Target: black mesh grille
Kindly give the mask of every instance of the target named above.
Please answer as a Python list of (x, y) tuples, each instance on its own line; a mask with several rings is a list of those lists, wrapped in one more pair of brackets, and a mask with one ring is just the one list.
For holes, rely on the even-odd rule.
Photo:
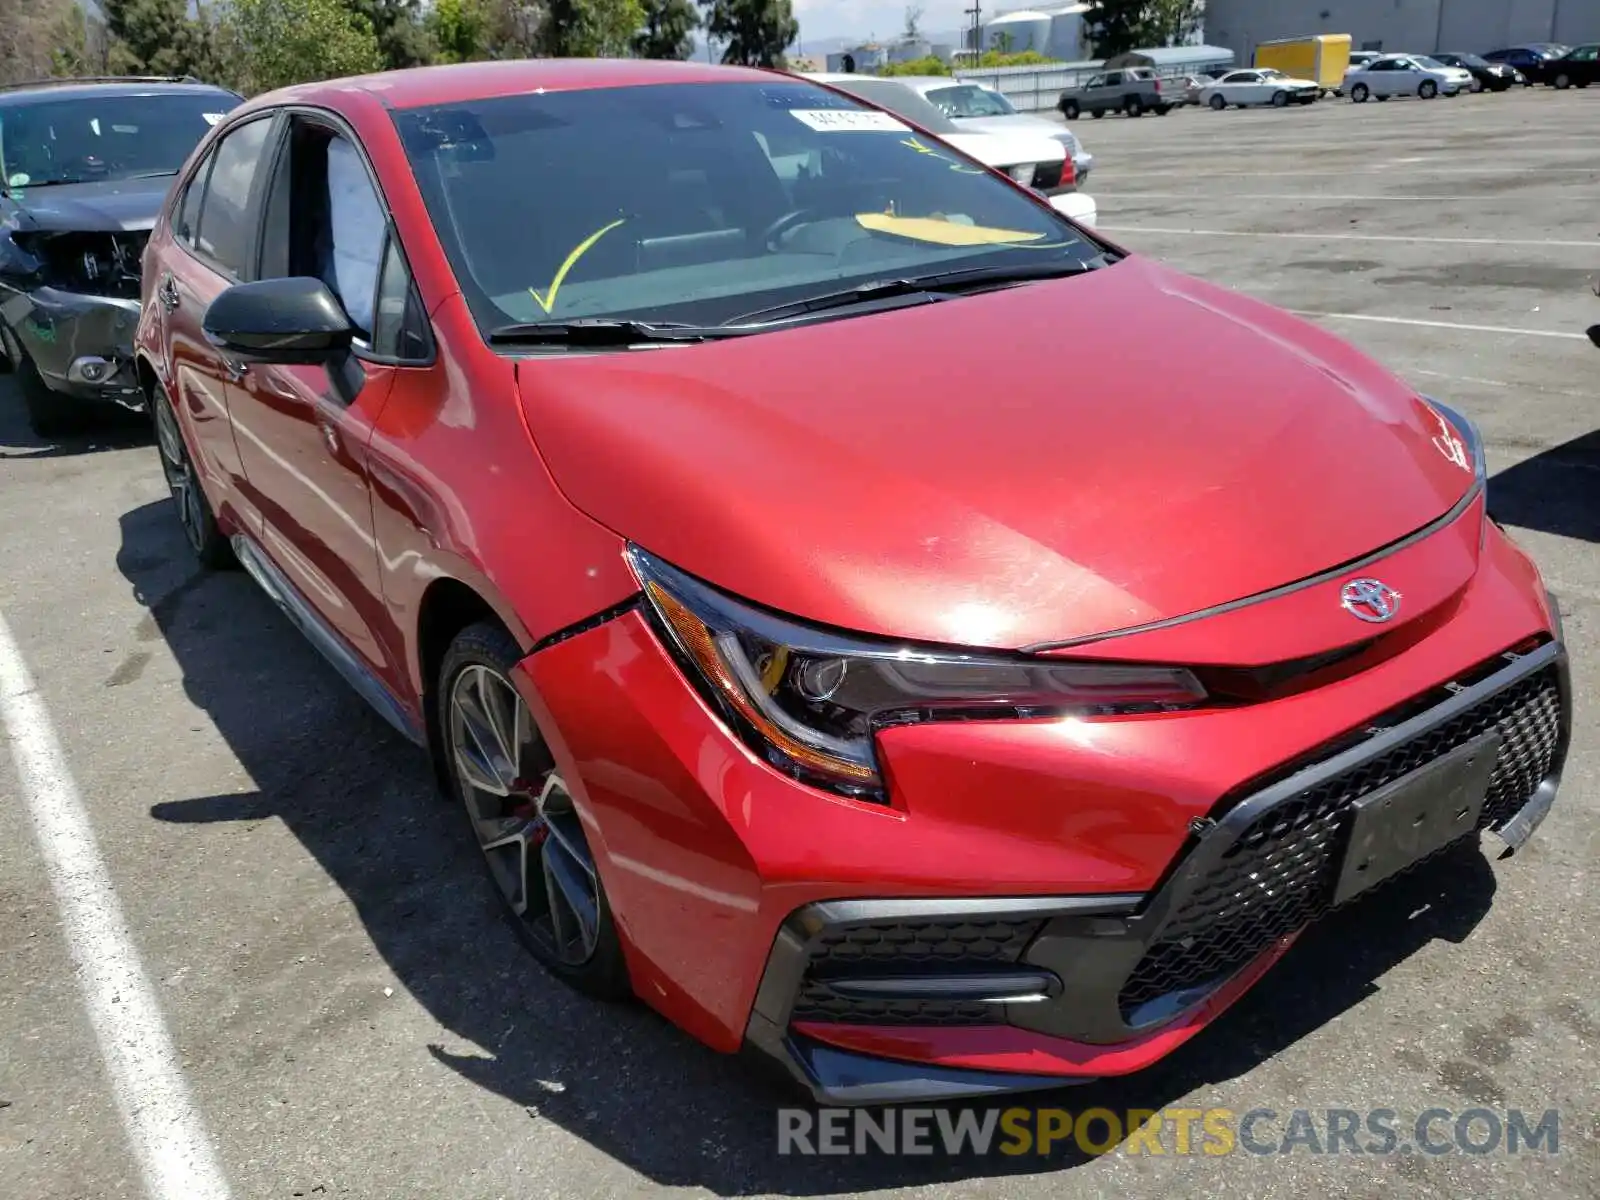
[(826, 932), (814, 941), (810, 965), (792, 1013), (793, 1020), (869, 1024), (938, 1025), (996, 1024), (1004, 1020), (999, 1007), (969, 1001), (860, 998), (840, 995), (827, 986), (830, 980), (924, 974), (954, 974), (966, 970), (989, 970), (1015, 963), (1042, 926), (1041, 920), (943, 921), (874, 922)]
[(1550, 667), (1500, 692), (1452, 720), (1269, 810), (1244, 831), (1215, 869), (1179, 907), (1120, 991), (1119, 1001), (1125, 1018), (1146, 1002), (1180, 990), (1207, 984), (1243, 967), (1277, 939), (1301, 928), (1329, 909), (1352, 802), (1497, 726), (1503, 739), (1480, 823), (1485, 829), (1500, 826), (1520, 809), (1552, 769), (1559, 738), (1562, 701), (1555, 667)]

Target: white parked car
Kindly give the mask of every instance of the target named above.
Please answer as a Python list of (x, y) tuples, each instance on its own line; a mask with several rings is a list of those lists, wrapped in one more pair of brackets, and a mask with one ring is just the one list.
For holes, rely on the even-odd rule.
[(1045, 195), (1054, 209), (1080, 224), (1093, 227), (1097, 220), (1097, 205), (1090, 195), (1062, 182), (1068, 154), (1061, 140), (1024, 131), (1001, 133), (962, 129), (900, 79), (837, 73), (806, 73), (804, 77), (839, 89), (917, 125), (929, 133), (989, 167), (1003, 171), (1014, 180)]
[(1033, 114), (1019, 112), (1002, 94), (987, 87), (948, 77), (895, 77), (895, 81), (912, 89), (937, 108), (960, 128), (1004, 135), (1024, 133), (1053, 138), (1061, 142), (1073, 159), (1077, 184), (1082, 187), (1093, 167), (1093, 155), (1084, 150), (1076, 135), (1059, 121)]
[(1362, 103), (1371, 98), (1386, 100), (1393, 96), (1411, 95), (1430, 100), (1439, 95), (1453, 96), (1471, 89), (1472, 75), (1468, 70), (1447, 66), (1423, 55), (1395, 54), (1382, 56), (1363, 66), (1351, 69), (1344, 78), (1343, 89), (1355, 103)]
[(1315, 81), (1293, 77), (1275, 69), (1246, 68), (1227, 72), (1201, 89), (1198, 98), (1199, 103), (1219, 111), (1231, 106), (1271, 105), (1286, 108), (1290, 103), (1311, 104), (1321, 97), (1322, 87)]

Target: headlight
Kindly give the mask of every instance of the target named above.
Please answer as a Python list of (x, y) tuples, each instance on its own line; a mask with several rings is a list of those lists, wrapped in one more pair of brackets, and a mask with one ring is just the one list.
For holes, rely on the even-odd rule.
[(1203, 703), (1206, 690), (1189, 670), (1171, 667), (1089, 663), (911, 645), (845, 635), (800, 624), (733, 599), (634, 546), (627, 552), (659, 631), (699, 689), (744, 740), (770, 764), (802, 780), (860, 798), (882, 800), (884, 785), (875, 755), (874, 734), (882, 727), (943, 719), (1115, 715), (1170, 711)]
[(1439, 428), (1433, 439), (1435, 445), (1444, 455), (1463, 469), (1473, 473), (1475, 485), (1484, 485), (1487, 480), (1486, 456), (1482, 437), (1476, 425), (1461, 412), (1430, 396), (1422, 396), (1438, 418)]

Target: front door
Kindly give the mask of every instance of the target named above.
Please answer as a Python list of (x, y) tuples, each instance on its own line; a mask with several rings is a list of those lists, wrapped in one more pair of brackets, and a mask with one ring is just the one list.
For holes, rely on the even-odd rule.
[[(378, 631), (383, 625), (381, 584), (373, 532), (366, 454), (372, 423), (391, 391), (394, 370), (353, 357), (341, 367), (254, 363), (237, 373), (229, 395), (233, 429), (246, 480), (245, 491), (259, 516), (261, 548), (326, 625), (378, 673), (388, 675), (390, 656)], [(309, 276), (321, 279), (344, 305), (362, 348), (370, 346), (380, 261), (387, 231), (387, 214), (362, 157), (350, 140), (313, 118), (294, 115), (288, 120), (285, 141), (261, 204), (259, 278)]]

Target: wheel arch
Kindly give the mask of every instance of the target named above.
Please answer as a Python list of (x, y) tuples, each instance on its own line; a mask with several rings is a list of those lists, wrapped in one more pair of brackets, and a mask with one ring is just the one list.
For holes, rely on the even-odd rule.
[[(438, 675), (451, 645), (462, 630), (481, 622), (489, 622), (503, 628), (524, 653), (529, 649), (526, 639), (478, 589), (453, 576), (443, 575), (433, 580), (424, 591), (419, 602), (413, 644), (418, 695), (430, 751), (438, 751)], [(438, 768), (438, 756), (435, 752), (435, 763)]]

